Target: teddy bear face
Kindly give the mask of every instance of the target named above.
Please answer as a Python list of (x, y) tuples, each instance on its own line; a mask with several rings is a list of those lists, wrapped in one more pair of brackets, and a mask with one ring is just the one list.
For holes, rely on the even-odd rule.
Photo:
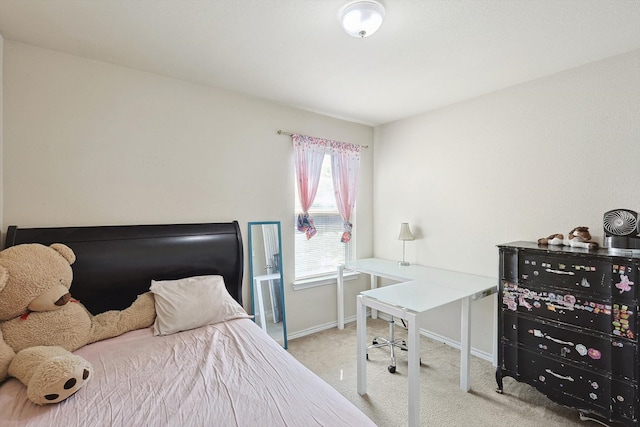
[(588, 229), (588, 227), (580, 226), (579, 226), (570, 231), (569, 235), (569, 239), (573, 239), (577, 237), (578, 241), (583, 241), (585, 242), (591, 240), (592, 237)]
[(75, 260), (75, 256), (70, 248), (61, 244), (55, 244), (48, 246), (37, 244), (23, 244), (8, 248), (0, 252), (0, 320), (10, 320), (31, 311), (45, 311), (54, 310), (61, 307), (69, 301), (69, 290), (73, 277), (71, 265)]

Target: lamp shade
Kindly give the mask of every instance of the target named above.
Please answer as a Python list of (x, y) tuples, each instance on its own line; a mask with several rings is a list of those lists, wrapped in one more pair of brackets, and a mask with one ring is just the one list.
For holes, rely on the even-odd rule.
[(385, 9), (379, 2), (371, 0), (362, 0), (358, 1), (353, 1), (348, 3), (341, 8), (338, 13), (338, 19), (346, 33), (353, 37), (362, 38), (369, 36), (376, 32), (381, 26), (385, 13)]
[(412, 241), (414, 240), (414, 236), (412, 234), (408, 223), (401, 223), (401, 225), (398, 240), (407, 241)]

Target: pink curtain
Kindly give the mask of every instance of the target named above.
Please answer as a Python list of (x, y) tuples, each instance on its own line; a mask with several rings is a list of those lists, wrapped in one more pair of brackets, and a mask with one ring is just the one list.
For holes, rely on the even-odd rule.
[(313, 203), (317, 190), (320, 177), (321, 169), (328, 141), (323, 139), (303, 135), (293, 134), (292, 137), (294, 148), (294, 159), (298, 190), (302, 211), (298, 216), (297, 226), (298, 230), (305, 233), (308, 240), (316, 234), (316, 229), (308, 212)]
[(331, 147), (331, 154), (333, 185), (338, 209), (343, 219), (345, 231), (343, 232), (341, 240), (344, 243), (349, 242), (351, 238), (352, 226), (350, 219), (356, 201), (357, 185), (357, 180), (359, 167), (361, 146), (356, 144), (332, 142)]

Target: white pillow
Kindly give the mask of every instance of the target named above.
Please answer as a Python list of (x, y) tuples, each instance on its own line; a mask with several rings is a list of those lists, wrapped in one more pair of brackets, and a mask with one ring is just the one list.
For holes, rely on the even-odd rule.
[(152, 280), (150, 289), (155, 297), (156, 319), (154, 325), (154, 335), (166, 335), (228, 320), (239, 318), (251, 318), (244, 309), (231, 297), (226, 288), (223, 277), (218, 275), (196, 276), (177, 280), (157, 281)]

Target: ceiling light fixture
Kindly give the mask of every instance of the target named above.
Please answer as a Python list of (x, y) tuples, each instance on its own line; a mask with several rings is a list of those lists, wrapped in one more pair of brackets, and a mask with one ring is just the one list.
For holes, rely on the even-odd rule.
[(344, 5), (338, 12), (338, 19), (346, 33), (353, 37), (362, 38), (369, 36), (375, 33), (380, 27), (384, 18), (385, 10), (382, 4), (376, 1), (370, 0), (359, 0), (352, 1)]

